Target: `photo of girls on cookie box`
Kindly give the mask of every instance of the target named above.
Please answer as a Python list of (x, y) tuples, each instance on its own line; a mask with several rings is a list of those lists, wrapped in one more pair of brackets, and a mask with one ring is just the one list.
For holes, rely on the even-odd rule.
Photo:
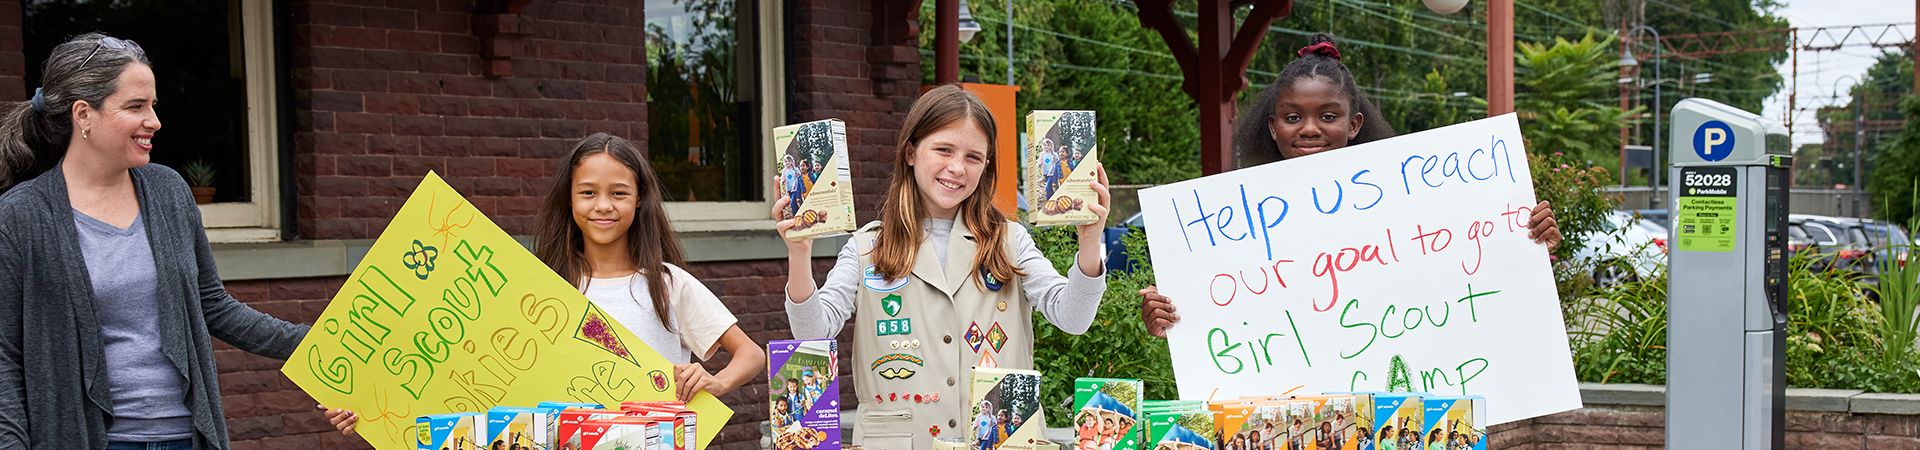
[(1144, 386), (1141, 381), (1132, 379), (1079, 378), (1075, 380), (1073, 425), (1076, 439), (1071, 445), (1071, 450), (1140, 450), (1144, 424), (1139, 414)]
[(780, 195), (788, 200), (783, 218), (794, 218), (796, 222), (786, 237), (795, 241), (846, 234), (857, 228), (853, 211), (853, 193), (848, 162), (845, 123), (836, 118), (773, 128), (773, 148), (780, 166), (776, 181)]
[(1095, 178), (1094, 170), (1099, 160), (1094, 111), (1032, 111), (1027, 118), (1029, 161), (1025, 176), (1028, 200), (1034, 204), (1029, 210), (1028, 220), (1035, 226), (1079, 225), (1091, 223), (1099, 217), (1085, 206), (1099, 201), (1090, 184)]
[(838, 385), (837, 344), (835, 340), (777, 340), (768, 343), (769, 369), (770, 419), (774, 435), (773, 439), (775, 450), (837, 450), (842, 448), (838, 398), (840, 390)]

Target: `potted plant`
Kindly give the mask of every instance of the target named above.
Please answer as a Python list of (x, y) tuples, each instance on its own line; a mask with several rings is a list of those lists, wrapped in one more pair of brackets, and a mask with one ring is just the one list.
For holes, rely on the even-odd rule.
[(216, 190), (214, 186), (217, 170), (210, 164), (203, 160), (196, 160), (184, 165), (184, 175), (190, 187), (197, 204), (203, 204), (212, 203)]

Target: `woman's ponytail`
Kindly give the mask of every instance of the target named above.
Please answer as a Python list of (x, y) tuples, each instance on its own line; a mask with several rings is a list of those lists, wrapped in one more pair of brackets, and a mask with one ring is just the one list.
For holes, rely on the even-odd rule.
[(34, 102), (25, 101), (12, 103), (0, 119), (0, 194), (35, 175), (33, 170), (38, 158), (29, 142), (36, 133), (42, 114), (37, 111)]

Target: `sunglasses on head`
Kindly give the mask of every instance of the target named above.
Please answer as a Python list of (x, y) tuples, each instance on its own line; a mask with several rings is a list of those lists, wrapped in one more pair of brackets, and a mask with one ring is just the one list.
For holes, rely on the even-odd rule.
[(98, 52), (102, 47), (120, 50), (127, 50), (141, 55), (144, 51), (138, 44), (131, 40), (124, 40), (112, 37), (104, 37), (99, 39), (96, 46), (83, 61), (78, 69), (84, 69), (90, 61)]

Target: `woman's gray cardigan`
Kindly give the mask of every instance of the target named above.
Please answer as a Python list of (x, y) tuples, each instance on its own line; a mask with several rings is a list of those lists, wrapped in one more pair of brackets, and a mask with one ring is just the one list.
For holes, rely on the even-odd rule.
[[(109, 379), (91, 285), (79, 246), (74, 218), (62, 170), (59, 166), (0, 195), (0, 449), (104, 449), (112, 417)], [(218, 275), (197, 207), (183, 178), (164, 166), (150, 164), (130, 170), (152, 250), (157, 276), (161, 348), (186, 380), (186, 405), (192, 413), (196, 449), (228, 449), (229, 443), (210, 335), (248, 352), (286, 360), (307, 332), (308, 326), (289, 323), (247, 307), (227, 294)]]

